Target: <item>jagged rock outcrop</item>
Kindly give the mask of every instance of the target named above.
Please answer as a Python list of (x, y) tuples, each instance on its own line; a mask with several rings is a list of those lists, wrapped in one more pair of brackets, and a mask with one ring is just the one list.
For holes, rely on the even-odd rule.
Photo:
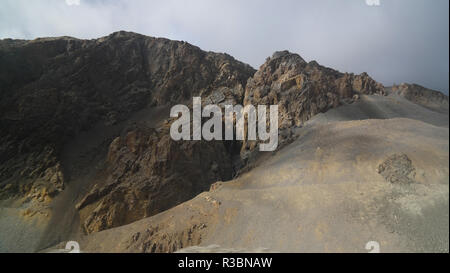
[(414, 166), (413, 167), (412, 162), (406, 154), (393, 154), (387, 158), (384, 162), (379, 165), (377, 169), (377, 172), (384, 177), (386, 181), (395, 184), (409, 184), (414, 183), (414, 179), (416, 174)]
[(13, 195), (33, 197), (35, 191), (49, 192), (52, 196), (64, 188), (64, 179), (60, 154), (63, 146), (81, 131), (89, 130), (95, 123), (104, 123), (107, 127), (126, 119), (133, 113), (145, 107), (160, 105), (174, 104), (190, 99), (193, 95), (207, 96), (217, 89), (226, 88), (234, 93), (238, 100), (242, 100), (245, 82), (254, 72), (253, 68), (236, 60), (229, 55), (207, 52), (187, 43), (160, 38), (154, 38), (127, 32), (118, 32), (96, 40), (81, 40), (69, 37), (36, 39), (31, 41), (5, 39), (0, 41), (0, 147), (0, 198), (7, 198)]
[[(359, 94), (385, 94), (384, 87), (372, 79), (365, 73), (358, 75), (344, 73), (319, 65), (316, 61), (307, 62), (298, 55), (287, 51), (274, 52), (272, 57), (268, 59), (248, 82), (246, 86), (244, 104), (250, 104), (279, 105), (279, 129), (284, 130), (296, 126), (300, 126), (314, 115), (338, 106), (344, 101), (350, 103), (358, 98)], [(245, 155), (250, 151), (254, 150), (255, 143), (251, 141), (244, 144), (241, 153)]]
[(248, 82), (246, 88), (244, 102), (246, 104), (279, 104), (280, 118), (279, 124), (281, 129), (290, 127), (294, 125), (299, 126), (311, 117), (316, 114), (337, 106), (345, 99), (352, 99), (355, 94), (384, 94), (384, 87), (372, 79), (365, 73), (358, 75), (343, 73), (337, 71), (320, 65), (314, 61), (308, 63), (301, 58), (298, 54), (294, 54), (287, 51), (275, 52), (272, 57), (268, 59)]
[(392, 91), (405, 98), (417, 104), (425, 107), (432, 110), (443, 113), (448, 113), (449, 109), (449, 100), (447, 96), (440, 92), (432, 90), (416, 84), (412, 84), (402, 83), (403, 84), (393, 86)]

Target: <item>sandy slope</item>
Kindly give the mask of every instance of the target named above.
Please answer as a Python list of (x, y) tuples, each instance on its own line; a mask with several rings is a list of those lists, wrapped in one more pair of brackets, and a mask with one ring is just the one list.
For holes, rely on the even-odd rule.
[[(166, 252), (185, 248), (181, 251), (278, 251), (301, 252), (366, 252), (365, 246), (368, 241), (379, 241), (382, 252), (448, 251), (449, 213), (449, 143), (448, 114), (436, 113), (396, 96), (392, 95), (387, 97), (365, 96), (357, 103), (340, 107), (314, 117), (306, 126), (297, 129), (298, 139), (271, 156), (257, 167), (232, 181), (213, 185), (212, 190), (174, 208), (149, 218), (124, 226), (77, 238), (83, 251), (120, 252)], [(390, 156), (395, 154), (405, 154), (411, 161), (415, 171), (412, 184), (393, 184), (385, 180), (377, 171), (377, 167)]]
[[(307, 123), (309, 124), (324, 123), (334, 121), (345, 121), (371, 119), (380, 119), (403, 118), (418, 120), (437, 126), (448, 127), (449, 123), (448, 107), (446, 107), (446, 113), (448, 114), (445, 114), (427, 109), (393, 93), (388, 96), (363, 96), (359, 102), (349, 105), (344, 105), (339, 107), (317, 115)], [(445, 109), (440, 109), (444, 111)]]

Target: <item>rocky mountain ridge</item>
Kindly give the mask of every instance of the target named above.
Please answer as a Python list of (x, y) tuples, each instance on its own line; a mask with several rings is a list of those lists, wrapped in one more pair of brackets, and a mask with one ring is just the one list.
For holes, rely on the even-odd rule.
[[(17, 180), (13, 183), (6, 183), (9, 194), (14, 192), (25, 195), (42, 189), (30, 185), (43, 184), (42, 200), (48, 195), (52, 196), (63, 189), (64, 176), (60, 161), (60, 153), (66, 143), (80, 132), (88, 130), (97, 123), (112, 125), (126, 119), (133, 113), (146, 107), (181, 102), (195, 95), (203, 95), (215, 88), (223, 86), (240, 89), (254, 72), (251, 67), (235, 60), (230, 55), (205, 52), (196, 47), (184, 42), (178, 42), (160, 38), (153, 38), (126, 32), (118, 32), (96, 40), (80, 40), (66, 37), (37, 39), (32, 41), (19, 41), (5, 40), (1, 42), (0, 64), (1, 124), (3, 129), (0, 135), (2, 141), (0, 181)], [(16, 183), (19, 179), (24, 183)]]
[(449, 98), (444, 94), (438, 91), (432, 90), (416, 84), (403, 83), (399, 85), (395, 85), (391, 88), (393, 92), (417, 104), (435, 111), (443, 113), (448, 113), (449, 109)]
[[(315, 61), (307, 62), (298, 55), (285, 51), (276, 52), (257, 71), (226, 54), (206, 52), (188, 43), (150, 37), (128, 32), (118, 32), (96, 40), (81, 40), (67, 37), (38, 39), (31, 41), (1, 40), (0, 45), (0, 120), (2, 130), (0, 134), (0, 199), (22, 198), (23, 202), (49, 203), (71, 183), (77, 183), (77, 178), (88, 182), (72, 196), (75, 202), (68, 205), (79, 214), (80, 223), (85, 233), (92, 233), (126, 224), (159, 213), (192, 198), (218, 181), (227, 181), (250, 165), (258, 156), (255, 142), (205, 142), (174, 142), (167, 133), (171, 123), (166, 108), (179, 103), (189, 102), (193, 96), (201, 96), (207, 102), (218, 104), (277, 104), (279, 108), (280, 147), (293, 139), (292, 130), (301, 126), (313, 116), (344, 104), (350, 104), (358, 100), (361, 95), (386, 95), (386, 89), (366, 74), (356, 75), (337, 71), (320, 65)], [(118, 128), (114, 133), (100, 137), (102, 145), (97, 145), (87, 153), (66, 161), (62, 155), (73, 139), (85, 132), (92, 132), (97, 123), (106, 128)], [(92, 169), (92, 176), (77, 177), (85, 168)], [(126, 125), (133, 115), (143, 111), (143, 116)], [(145, 114), (146, 109), (160, 109), (149, 114)], [(89, 166), (101, 161), (99, 169)], [(76, 168), (74, 162), (79, 162), (82, 167)]]

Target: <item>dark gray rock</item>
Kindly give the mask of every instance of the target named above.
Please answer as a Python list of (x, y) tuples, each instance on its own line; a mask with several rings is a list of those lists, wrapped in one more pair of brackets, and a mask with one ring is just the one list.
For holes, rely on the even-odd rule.
[(394, 154), (386, 159), (384, 162), (379, 165), (377, 170), (379, 174), (383, 176), (385, 180), (393, 184), (409, 184), (414, 183), (415, 174), (415, 169), (411, 161), (406, 154)]

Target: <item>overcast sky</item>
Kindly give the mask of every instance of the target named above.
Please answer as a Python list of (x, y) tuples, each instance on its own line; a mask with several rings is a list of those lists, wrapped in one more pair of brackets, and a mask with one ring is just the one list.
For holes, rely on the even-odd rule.
[(0, 0), (0, 38), (19, 38), (32, 39), (39, 37), (67, 35), (82, 38), (97, 38), (119, 30), (133, 31), (147, 35), (187, 41), (206, 50), (228, 53), (236, 58), (257, 68), (275, 51), (287, 49), (300, 55), (308, 61), (315, 60), (324, 65), (346, 72), (368, 72), (372, 77), (386, 85), (404, 82), (416, 83), (448, 93), (449, 87), (449, 0), (380, 0), (380, 6), (368, 6), (365, 0), (228, 0), (146, 0)]

